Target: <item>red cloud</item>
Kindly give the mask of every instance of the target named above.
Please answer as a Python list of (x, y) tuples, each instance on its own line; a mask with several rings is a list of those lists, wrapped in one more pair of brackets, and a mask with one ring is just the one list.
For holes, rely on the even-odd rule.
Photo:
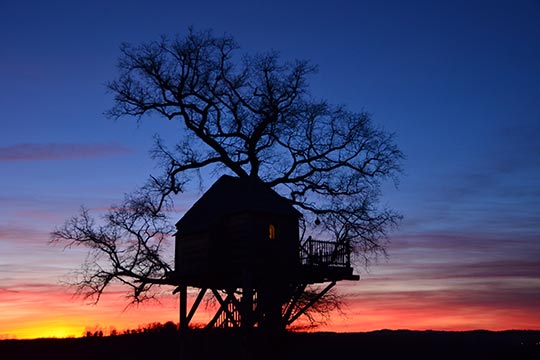
[(60, 160), (84, 158), (90, 158), (103, 157), (121, 154), (131, 153), (132, 150), (124, 146), (108, 144), (58, 144), (53, 143), (49, 144), (18, 144), (4, 147), (0, 147), (0, 161), (42, 160)]

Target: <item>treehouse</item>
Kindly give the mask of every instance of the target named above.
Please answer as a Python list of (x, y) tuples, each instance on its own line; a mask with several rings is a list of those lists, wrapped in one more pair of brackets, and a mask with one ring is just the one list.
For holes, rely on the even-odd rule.
[[(184, 215), (176, 224), (175, 265), (174, 279), (178, 286), (176, 291), (180, 293), (180, 327), (186, 329), (206, 291), (211, 291), (221, 305), (208, 327), (255, 327), (283, 328), (308, 309), (301, 306), (299, 300), (307, 285), (327, 282), (331, 283), (320, 293), (322, 297), (338, 280), (357, 280), (359, 276), (353, 275), (350, 260), (351, 249), (348, 243), (308, 239), (301, 244), (299, 236), (299, 220), (302, 215), (289, 202), (258, 179), (224, 176), (218, 179)], [(187, 287), (193, 287), (201, 289), (189, 313), (187, 313)]]
[(223, 176), (193, 205), (177, 223), (175, 261), (177, 276), (195, 286), (204, 286), (220, 288), (241, 287), (248, 275), (255, 284), (268, 280), (268, 274), (275, 276), (293, 271), (299, 264), (299, 247), (298, 220), (301, 214), (289, 204), (287, 200), (268, 188), (260, 181), (247, 178), (237, 178), (229, 176)]

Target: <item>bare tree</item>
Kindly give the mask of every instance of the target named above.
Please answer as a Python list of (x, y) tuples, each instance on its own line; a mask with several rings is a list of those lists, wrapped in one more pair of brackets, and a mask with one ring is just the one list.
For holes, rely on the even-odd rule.
[(103, 293), (110, 284), (118, 282), (130, 288), (132, 302), (140, 302), (156, 297), (155, 286), (170, 284), (169, 275), (172, 271), (171, 264), (172, 260), (166, 258), (168, 244), (174, 228), (163, 210), (164, 204), (160, 198), (152, 197), (152, 191), (146, 186), (139, 191), (127, 195), (121, 205), (114, 205), (103, 218), (102, 224), (98, 224), (85, 207), (81, 208), (79, 214), (66, 221), (63, 225), (51, 233), (51, 241), (55, 243), (60, 242), (69, 246), (82, 246), (89, 249), (86, 259), (79, 270), (75, 272), (70, 284), (76, 286), (76, 293), (92, 299), (97, 303)]
[(285, 197), (303, 214), (302, 228), (305, 234), (315, 222), (322, 232), (336, 241), (348, 241), (352, 246), (360, 265), (385, 252), (387, 230), (398, 222), (400, 215), (381, 207), (378, 202), (382, 181), (397, 180), (403, 155), (394, 143), (392, 135), (373, 124), (369, 113), (352, 111), (316, 98), (309, 92), (308, 79), (318, 70), (307, 61), (283, 62), (276, 52), (252, 55), (239, 54), (239, 47), (231, 36), (216, 36), (210, 31), (198, 32), (190, 29), (187, 35), (138, 45), (124, 44), (121, 48), (118, 78), (107, 85), (114, 98), (114, 106), (107, 114), (110, 118), (133, 117), (156, 114), (181, 123), (183, 129), (178, 135), (179, 143), (171, 148), (158, 139), (153, 154), (164, 170), (162, 175), (152, 177), (146, 187), (138, 195), (127, 198), (125, 204), (112, 210), (106, 217), (106, 226), (97, 226), (85, 210), (52, 234), (52, 240), (87, 246), (95, 253), (82, 270), (78, 284), (80, 291), (88, 295), (99, 295), (115, 279), (131, 287), (135, 301), (143, 300), (153, 285), (167, 284), (171, 269), (161, 250), (164, 235), (171, 231), (163, 214), (164, 208), (171, 205), (172, 196), (183, 192), (192, 179), (198, 179), (200, 171), (228, 172), (240, 177), (256, 177)]

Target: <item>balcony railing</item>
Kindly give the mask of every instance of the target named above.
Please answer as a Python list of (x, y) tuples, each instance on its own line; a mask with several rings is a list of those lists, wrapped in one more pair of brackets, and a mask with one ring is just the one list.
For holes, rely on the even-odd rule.
[(351, 250), (350, 243), (346, 241), (339, 242), (331, 241), (316, 240), (309, 238), (301, 245), (300, 256), (302, 265), (321, 266), (350, 267), (351, 261)]

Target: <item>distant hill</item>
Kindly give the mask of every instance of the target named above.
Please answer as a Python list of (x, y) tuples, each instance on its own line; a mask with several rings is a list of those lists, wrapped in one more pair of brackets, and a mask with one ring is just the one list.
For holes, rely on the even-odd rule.
[(99, 337), (57, 339), (7, 340), (0, 341), (0, 359), (106, 360), (167, 359), (271, 359), (284, 360), (288, 359), (305, 360), (326, 359), (330, 360), (345, 359), (365, 359), (370, 360), (399, 359), (459, 359), (510, 359), (540, 359), (540, 331), (505, 331), (501, 332), (481, 331), (458, 332), (387, 330), (362, 333), (285, 333), (269, 335), (257, 332), (251, 333), (211, 330), (213, 331), (196, 330), (183, 334), (170, 332)]

